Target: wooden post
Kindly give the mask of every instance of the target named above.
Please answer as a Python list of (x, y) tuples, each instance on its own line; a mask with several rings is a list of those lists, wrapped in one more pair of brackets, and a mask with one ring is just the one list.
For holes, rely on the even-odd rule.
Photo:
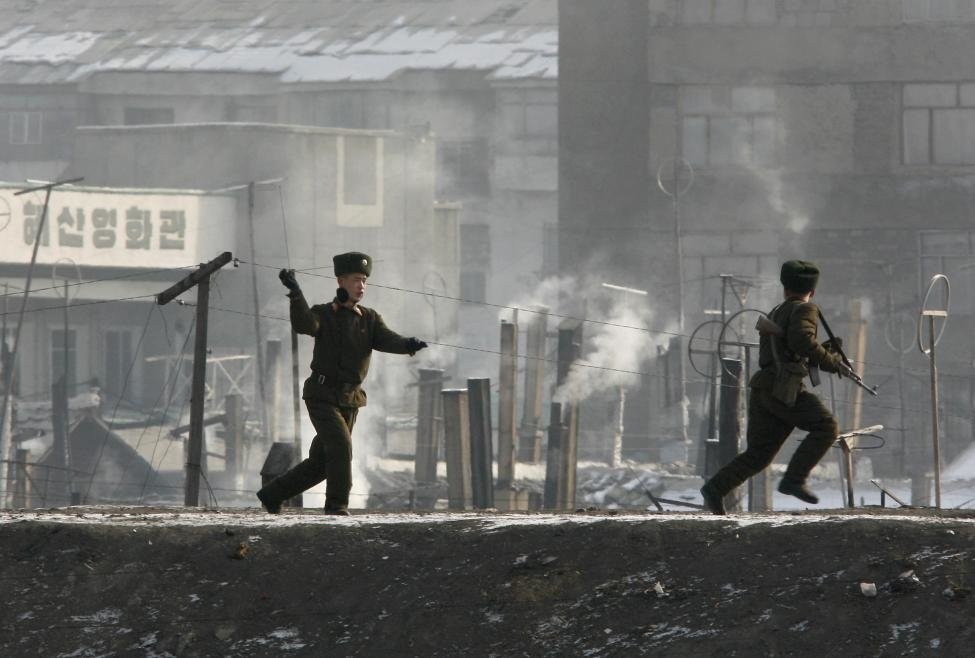
[(15, 478), (12, 503), (11, 506), (16, 509), (31, 508), (31, 492), (30, 481), (28, 475), (27, 464), (29, 457), (29, 450), (17, 448), (15, 454)]
[(230, 394), (225, 397), (225, 418), (224, 422), (226, 431), (225, 446), (225, 472), (232, 482), (244, 471), (243, 457), (244, 449), (244, 418), (243, 397), (238, 394)]
[(194, 354), (191, 391), (190, 428), (186, 469), (186, 477), (184, 499), (184, 506), (197, 506), (199, 502), (199, 490), (203, 456), (204, 429), (203, 425), (204, 409), (207, 337), (208, 327), (209, 275), (197, 283), (197, 291)]
[(268, 421), (267, 434), (272, 444), (279, 441), (280, 427), (280, 415), (279, 411), (281, 392), (280, 380), (281, 376), (281, 340), (276, 340), (266, 340), (265, 361), (266, 371), (264, 375), (270, 386), (267, 417)]
[(53, 465), (54, 487), (47, 493), (56, 505), (60, 504), (69, 505), (71, 500), (70, 496), (69, 475), (67, 454), (69, 449), (68, 444), (67, 389), (66, 384), (67, 376), (65, 372), (52, 386), (52, 404), (53, 440), (51, 452)]
[(772, 491), (770, 474), (770, 470), (766, 468), (761, 471), (750, 478), (748, 482), (748, 511), (753, 512), (764, 512), (772, 510)]
[[(561, 444), (559, 471), (558, 494), (559, 509), (567, 510), (575, 508), (575, 498), (579, 417), (579, 403), (573, 400), (568, 400), (563, 411), (566, 428)], [(567, 319), (560, 324), (558, 334), (557, 381), (560, 386), (566, 382), (572, 366), (581, 356), (582, 344), (582, 322), (572, 319)]]
[(441, 392), (444, 418), (444, 431), (448, 489), (448, 509), (453, 510), (464, 510), (472, 501), (472, 481), (470, 429), (468, 393), (467, 389), (448, 389)]
[[(721, 464), (726, 464), (736, 457), (740, 448), (741, 426), (740, 404), (742, 384), (741, 380), (742, 360), (722, 357), (721, 386), (719, 421), (719, 455)], [(725, 508), (731, 511), (740, 511), (740, 504), (732, 492), (725, 498)]]
[(552, 402), (550, 406), (550, 415), (548, 431), (548, 444), (546, 462), (546, 473), (543, 497), (543, 505), (545, 509), (559, 509), (558, 491), (559, 487), (559, 467), (562, 461), (562, 445), (565, 429), (562, 423), (562, 404), (557, 402)]
[(198, 288), (196, 308), (195, 337), (191, 395), (190, 432), (187, 450), (184, 506), (197, 506), (199, 497), (199, 482), (203, 450), (204, 412), (203, 407), (205, 391), (206, 355), (208, 320), (209, 286), (209, 276), (232, 260), (232, 252), (223, 252), (220, 256), (201, 266), (196, 271), (157, 295), (157, 303), (162, 306), (194, 286)]
[(484, 509), (493, 507), (492, 442), (490, 389), (490, 379), (485, 378), (468, 379), (469, 425), (470, 423), (472, 500), (474, 509)]
[[(853, 341), (855, 358), (861, 365), (865, 362), (866, 354), (866, 326), (862, 316), (862, 304), (858, 299), (849, 303), (850, 324)], [(851, 393), (851, 407), (852, 417), (848, 426), (854, 428), (861, 427), (863, 388), (856, 386), (850, 387)]]
[(439, 369), (419, 369), (417, 426), (414, 467), (414, 479), (419, 486), (418, 505), (422, 508), (432, 508), (437, 499), (433, 492), (437, 479), (437, 471), (443, 415), (441, 394), (444, 371)]
[(517, 324), (501, 321), (500, 355), (498, 426), (498, 488), (509, 488), (514, 480), (515, 440), (515, 414), (518, 334)]
[(518, 461), (525, 463), (538, 463), (541, 459), (542, 433), (539, 429), (542, 413), (544, 386), (546, 333), (548, 320), (547, 309), (539, 309), (527, 329), (524, 391), (524, 405), (519, 437)]
[[(259, 294), (257, 281), (256, 266), (250, 267), (252, 287), (253, 315), (255, 336), (255, 346), (257, 363), (256, 374), (260, 404), (256, 405), (259, 409), (259, 418), (265, 439), (270, 435), (268, 421), (267, 407), (268, 403), (264, 378), (265, 372), (265, 367), (263, 350), (264, 346), (262, 337)], [(250, 182), (247, 187), (248, 228), (251, 256), (252, 263), (257, 263), (255, 240), (254, 221), (255, 189), (255, 182)]]

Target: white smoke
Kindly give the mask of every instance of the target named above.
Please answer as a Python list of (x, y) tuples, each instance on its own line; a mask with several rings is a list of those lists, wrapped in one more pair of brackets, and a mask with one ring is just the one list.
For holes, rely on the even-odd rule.
[(803, 210), (797, 200), (793, 198), (787, 200), (782, 176), (784, 171), (780, 169), (762, 168), (752, 165), (745, 166), (764, 187), (766, 192), (766, 198), (773, 210), (785, 217), (788, 228), (797, 234), (804, 232), (810, 222), (809, 214)]
[[(570, 276), (546, 278), (528, 293), (516, 299), (508, 306), (519, 309), (519, 319), (528, 312), (543, 307), (551, 310), (553, 319), (566, 316), (594, 318), (599, 321), (585, 322), (582, 332), (584, 345), (581, 358), (571, 368), (566, 381), (552, 396), (555, 402), (580, 402), (597, 393), (621, 386), (630, 386), (639, 383), (640, 373), (646, 370), (648, 361), (656, 354), (657, 346), (667, 342), (668, 335), (650, 331), (653, 314), (648, 296), (607, 289), (596, 279), (582, 279)], [(567, 302), (572, 301), (579, 305), (581, 299), (582, 309), (573, 314), (566, 311)], [(510, 320), (513, 314), (510, 308), (500, 313), (500, 319)]]
[(656, 352), (657, 345), (666, 342), (665, 337), (650, 332), (652, 313), (642, 297), (636, 302), (625, 303), (620, 295), (612, 295), (609, 311), (604, 316), (606, 324), (587, 323), (583, 331), (585, 349), (580, 360), (571, 367), (566, 381), (558, 388), (553, 397), (556, 402), (580, 402), (595, 394), (622, 386), (631, 386), (639, 383), (640, 375)]

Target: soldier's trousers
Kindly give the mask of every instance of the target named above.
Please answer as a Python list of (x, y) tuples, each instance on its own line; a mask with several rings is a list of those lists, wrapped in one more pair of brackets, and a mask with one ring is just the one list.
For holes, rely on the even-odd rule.
[(310, 445), (309, 457), (266, 485), (260, 492), (266, 499), (277, 501), (287, 500), (326, 480), (326, 508), (347, 507), (352, 483), (352, 443), (351, 434), (359, 408), (337, 406), (318, 400), (307, 399), (305, 403), (317, 434)]
[(790, 407), (772, 397), (770, 389), (752, 388), (749, 395), (748, 410), (747, 446), (745, 451), (736, 457), (711, 478), (710, 482), (722, 496), (727, 494), (769, 465), (792, 431), (796, 428), (807, 431), (808, 435), (804, 438), (790, 460), (784, 478), (799, 483), (804, 483), (810, 472), (822, 458), (837, 439), (838, 428), (835, 417), (823, 404), (819, 397), (804, 389), (799, 392), (794, 406)]

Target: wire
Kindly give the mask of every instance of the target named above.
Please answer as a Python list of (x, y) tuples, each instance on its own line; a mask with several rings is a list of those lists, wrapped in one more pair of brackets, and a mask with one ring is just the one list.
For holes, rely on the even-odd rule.
[[(71, 287), (89, 285), (99, 283), (149, 275), (152, 274), (192, 268), (198, 267), (195, 265), (187, 265), (185, 266), (178, 266), (149, 270), (139, 270), (135, 272), (108, 277), (79, 281), (71, 283), (66, 282), (58, 285), (41, 288), (32, 288), (31, 294), (42, 291), (53, 290), (60, 290), (66, 286)], [(15, 296), (22, 295), (23, 291), (16, 292), (9, 292), (4, 294), (0, 294), (0, 298), (11, 296)]]
[[(102, 300), (94, 300), (83, 302), (72, 302), (68, 304), (62, 304), (30, 309), (25, 309), (23, 313), (30, 313), (43, 312), (53, 310), (62, 310), (66, 308), (74, 309), (78, 307), (136, 300), (150, 298), (155, 298), (156, 294), (146, 294), (127, 297), (117, 298)], [(5, 313), (0, 313), (0, 317), (18, 314), (15, 312), (7, 312)]]

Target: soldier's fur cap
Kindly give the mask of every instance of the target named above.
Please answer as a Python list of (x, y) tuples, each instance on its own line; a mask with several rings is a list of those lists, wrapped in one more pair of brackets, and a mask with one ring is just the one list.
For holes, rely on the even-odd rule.
[(814, 291), (817, 285), (819, 276), (819, 270), (813, 262), (801, 260), (791, 260), (784, 263), (781, 268), (780, 280), (784, 287), (792, 292), (803, 293)]
[(334, 273), (336, 277), (353, 273), (361, 273), (370, 276), (372, 267), (372, 259), (366, 254), (359, 252), (349, 252), (333, 256)]

